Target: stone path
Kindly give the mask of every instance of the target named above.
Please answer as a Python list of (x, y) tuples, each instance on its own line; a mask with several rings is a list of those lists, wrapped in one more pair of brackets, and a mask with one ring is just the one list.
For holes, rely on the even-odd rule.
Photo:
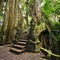
[(5, 46), (0, 46), (0, 60), (47, 60), (49, 59), (42, 58), (40, 54), (41, 53), (36, 53), (28, 52), (24, 52), (20, 54), (18, 54), (18, 55), (13, 53), (9, 51), (10, 47), (7, 45), (3, 45)]

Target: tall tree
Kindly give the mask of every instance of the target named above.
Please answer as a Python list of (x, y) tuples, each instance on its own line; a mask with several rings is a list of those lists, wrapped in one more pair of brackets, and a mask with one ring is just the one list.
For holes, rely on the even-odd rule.
[(21, 7), (22, 2), (20, 1), (19, 0), (18, 7), (18, 21), (16, 22), (18, 22), (16, 30), (17, 30), (16, 34), (16, 38), (18, 38), (18, 39), (22, 37), (23, 33), (23, 22), (24, 18), (21, 10), (22, 5)]
[[(30, 43), (32, 43), (32, 45), (30, 46), (34, 46), (30, 48), (34, 51), (40, 51), (39, 45), (40, 47), (39, 35), (41, 31), (40, 30), (40, 26), (41, 14), (41, 5), (39, 8), (39, 6), (41, 2), (40, 0), (36, 0), (32, 1), (32, 2), (30, 6), (31, 10), (30, 10), (32, 18), (30, 28), (29, 33), (30, 39)], [(39, 2), (40, 2), (40, 3), (39, 4)]]
[(2, 43), (5, 42), (6, 30), (7, 30), (8, 18), (9, 6), (9, 1), (5, 1), (3, 2), (4, 4), (3, 9), (4, 7), (4, 13), (5, 11), (3, 18), (4, 16), (3, 23), (1, 31), (1, 39)]
[(15, 4), (15, 0), (10, 1), (12, 0), (8, 0), (9, 2), (9, 11), (8, 15), (9, 13), (8, 20), (8, 24), (6, 34), (6, 42), (11, 43), (13, 41), (14, 37), (14, 30), (15, 24), (14, 15), (15, 13), (14, 12), (15, 8), (14, 10)]

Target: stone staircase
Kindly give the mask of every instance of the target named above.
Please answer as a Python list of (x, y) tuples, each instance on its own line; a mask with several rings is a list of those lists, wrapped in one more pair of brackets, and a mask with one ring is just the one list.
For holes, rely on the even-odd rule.
[(14, 44), (10, 49), (11, 52), (20, 53), (24, 52), (25, 50), (26, 52), (26, 48), (27, 42), (29, 40), (25, 39), (22, 39), (22, 38)]

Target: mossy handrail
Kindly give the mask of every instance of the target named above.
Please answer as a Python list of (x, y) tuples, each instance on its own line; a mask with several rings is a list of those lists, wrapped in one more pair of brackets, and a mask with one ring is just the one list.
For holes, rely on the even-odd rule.
[(60, 57), (60, 55), (55, 54), (51, 52), (53, 51), (49, 50), (48, 50), (42, 47), (40, 47), (40, 49), (46, 52), (51, 55), (56, 57)]

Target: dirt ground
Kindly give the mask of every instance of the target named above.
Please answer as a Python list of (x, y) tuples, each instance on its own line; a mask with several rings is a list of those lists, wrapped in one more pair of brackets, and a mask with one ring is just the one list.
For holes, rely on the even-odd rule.
[[(8, 45), (3, 45), (5, 46), (0, 46), (0, 60), (47, 60), (49, 59), (42, 58), (40, 53), (36, 53), (28, 52), (24, 52), (20, 54), (15, 54), (9, 51), (11, 47)], [(43, 54), (42, 55), (43, 57)]]

